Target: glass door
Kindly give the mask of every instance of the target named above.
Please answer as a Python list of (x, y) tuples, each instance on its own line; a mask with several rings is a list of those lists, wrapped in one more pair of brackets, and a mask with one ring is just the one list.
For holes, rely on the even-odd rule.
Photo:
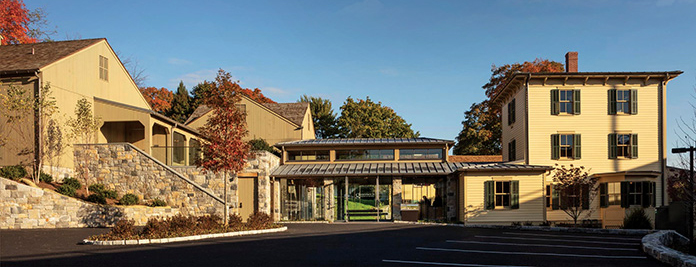
[(362, 177), (349, 177), (347, 187), (345, 183), (345, 178), (336, 180), (335, 189), (336, 217), (337, 220), (357, 221), (371, 221), (392, 220), (391, 201), (391, 178), (382, 178), (370, 177), (366, 178)]

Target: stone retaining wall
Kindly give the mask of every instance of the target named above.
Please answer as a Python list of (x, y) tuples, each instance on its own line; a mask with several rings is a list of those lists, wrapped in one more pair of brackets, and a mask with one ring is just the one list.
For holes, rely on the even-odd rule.
[(179, 213), (179, 209), (166, 207), (128, 206), (114, 206), (98, 205), (62, 195), (49, 190), (29, 186), (0, 177), (0, 229), (62, 228), (83, 227), (106, 227), (111, 226), (121, 218), (135, 219), (136, 225), (144, 225), (150, 216), (168, 217)]
[[(212, 189), (221, 190), (222, 178), (214, 174), (203, 174), (202, 183), (198, 184), (128, 143), (112, 143), (108, 144), (92, 144), (74, 145), (75, 165), (77, 170), (86, 172), (86, 185), (98, 183), (104, 184), (108, 189), (114, 190), (121, 196), (128, 193), (137, 195), (142, 201), (147, 202), (156, 199), (164, 200), (169, 206), (180, 209), (183, 215), (196, 215), (215, 214), (222, 215), (224, 207), (223, 200)], [(230, 195), (236, 195), (236, 185), (232, 185)]]
[(654, 258), (664, 263), (666, 263), (672, 266), (689, 267), (696, 267), (696, 257), (691, 255), (684, 254), (669, 247), (674, 244), (685, 245), (690, 241), (685, 237), (672, 230), (663, 230), (658, 232), (647, 235), (642, 238), (642, 243), (643, 251)]

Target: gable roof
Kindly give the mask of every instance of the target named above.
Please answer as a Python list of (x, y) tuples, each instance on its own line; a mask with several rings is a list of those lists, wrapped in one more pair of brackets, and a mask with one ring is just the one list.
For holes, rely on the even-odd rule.
[(277, 147), (284, 146), (288, 147), (293, 146), (325, 146), (348, 145), (381, 145), (404, 144), (416, 144), (445, 145), (443, 144), (454, 145), (454, 141), (448, 140), (423, 137), (418, 138), (340, 138), (318, 139), (312, 139), (284, 142), (276, 144)]
[(28, 44), (10, 45), (0, 45), (0, 72), (16, 72), (37, 70), (61, 59), (71, 55), (85, 48), (104, 40), (104, 38), (89, 39), (66, 41), (58, 41)]
[[(260, 103), (244, 95), (241, 96), (252, 102), (259, 104), (260, 106), (264, 107), (279, 116), (289, 121), (297, 126), (301, 126), (306, 112), (309, 107), (309, 103)], [(185, 122), (186, 125), (212, 111), (212, 108), (208, 107), (207, 105), (201, 104), (194, 111)]]
[(307, 109), (309, 109), (309, 103), (305, 103), (299, 102), (301, 103), (260, 103), (263, 105), (298, 125), (298, 126), (302, 126), (302, 125)]

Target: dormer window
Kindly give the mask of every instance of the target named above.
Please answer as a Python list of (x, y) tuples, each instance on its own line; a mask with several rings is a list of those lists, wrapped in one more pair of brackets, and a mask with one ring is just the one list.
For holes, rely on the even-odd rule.
[(108, 58), (105, 57), (100, 55), (99, 58), (99, 77), (101, 80), (108, 81)]

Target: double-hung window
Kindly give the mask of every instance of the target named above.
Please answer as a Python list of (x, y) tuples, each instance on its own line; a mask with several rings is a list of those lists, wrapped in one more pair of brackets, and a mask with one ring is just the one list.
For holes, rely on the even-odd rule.
[(608, 112), (610, 115), (623, 114), (637, 114), (638, 107), (638, 103), (637, 98), (638, 97), (637, 90), (633, 89), (612, 89), (608, 91)]
[(617, 205), (615, 206), (621, 205), (621, 182), (610, 182), (608, 183), (604, 183), (600, 184), (599, 188), (600, 192), (600, 207), (607, 207), (613, 205)]
[(637, 206), (648, 207), (655, 206), (655, 187), (656, 183), (648, 181), (624, 181), (620, 182), (602, 183), (599, 185), (600, 193), (600, 207), (607, 207), (611, 205), (619, 205), (624, 208), (629, 208), (632, 206)]
[(608, 135), (609, 151), (609, 159), (626, 158), (638, 158), (638, 139), (637, 134), (623, 133), (613, 133)]
[(551, 90), (551, 115), (568, 114), (580, 114), (581, 105), (580, 98), (580, 90), (553, 89), (555, 90)]
[(581, 138), (580, 134), (551, 134), (552, 151), (551, 155), (552, 159), (556, 160), (561, 159), (581, 159)]
[(512, 180), (510, 181), (492, 181), (484, 181), (484, 203), (485, 209), (491, 210), (496, 209), (519, 209), (519, 181)]

